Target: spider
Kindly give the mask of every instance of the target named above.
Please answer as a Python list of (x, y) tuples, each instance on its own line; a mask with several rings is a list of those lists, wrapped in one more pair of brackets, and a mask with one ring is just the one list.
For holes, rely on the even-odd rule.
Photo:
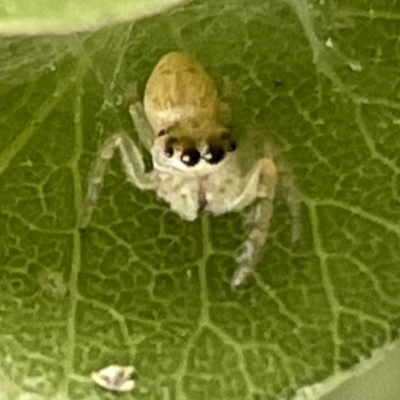
[[(251, 168), (245, 174), (240, 166), (237, 155), (240, 150), (232, 137), (230, 129), (230, 107), (218, 93), (213, 80), (201, 65), (190, 55), (180, 52), (171, 52), (162, 57), (154, 69), (146, 85), (143, 104), (138, 100), (131, 104), (129, 110), (141, 142), (151, 154), (154, 169), (146, 173), (141, 153), (131, 138), (124, 132), (117, 133), (107, 139), (101, 149), (90, 174), (88, 191), (81, 221), (81, 227), (87, 226), (99, 195), (107, 166), (117, 148), (120, 152), (123, 166), (128, 180), (139, 189), (156, 191), (157, 195), (166, 201), (174, 212), (178, 213), (183, 220), (193, 221), (198, 217), (200, 209), (216, 215), (232, 212), (238, 212), (252, 205), (246, 220), (249, 233), (232, 280), (231, 286), (234, 290), (241, 286), (253, 272), (267, 238), (278, 180), (278, 167), (266, 146), (263, 157), (254, 160)], [(297, 239), (299, 235), (300, 203), (298, 193), (291, 179), (289, 179), (287, 200), (293, 219), (292, 239)]]

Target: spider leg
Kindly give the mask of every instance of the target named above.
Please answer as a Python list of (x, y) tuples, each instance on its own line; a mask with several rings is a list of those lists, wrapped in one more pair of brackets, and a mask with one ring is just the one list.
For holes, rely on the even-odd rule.
[(150, 125), (146, 117), (142, 103), (139, 101), (134, 102), (136, 103), (131, 104), (129, 108), (129, 112), (131, 116), (135, 126), (137, 132), (139, 137), (139, 139), (146, 149), (150, 152), (156, 135)]
[(146, 150), (150, 152), (156, 135), (155, 134), (146, 116), (144, 109), (143, 104), (140, 98), (137, 82), (132, 82), (134, 83), (129, 84), (125, 94), (125, 99), (129, 106), (129, 112), (133, 121), (135, 127), (138, 134), (139, 139), (146, 149)]
[(279, 178), (281, 188), (282, 188), (284, 198), (289, 209), (291, 215), (292, 223), (292, 241), (295, 242), (300, 239), (302, 231), (301, 204), (303, 200), (300, 192), (297, 187), (295, 183), (294, 178), (291, 172), (284, 171)]
[(258, 197), (254, 205), (250, 208), (245, 221), (245, 227), (249, 232), (246, 242), (244, 244), (244, 250), (238, 259), (239, 266), (235, 272), (231, 284), (232, 290), (237, 290), (239, 286), (246, 282), (247, 278), (254, 272), (255, 266), (258, 261), (261, 251), (267, 239), (270, 225), (270, 221), (273, 213), (273, 205), (277, 183), (277, 168), (272, 160), (266, 158), (261, 160), (258, 191)]
[(122, 164), (128, 180), (134, 185), (140, 189), (144, 190), (155, 189), (154, 175), (151, 173), (145, 173), (145, 168), (140, 151), (130, 137), (125, 132), (115, 134), (106, 140), (102, 147), (89, 175), (89, 179), (88, 188), (80, 219), (80, 227), (84, 228), (89, 224), (92, 213), (96, 205), (103, 183), (106, 170), (110, 160), (113, 156), (116, 149), (120, 150)]

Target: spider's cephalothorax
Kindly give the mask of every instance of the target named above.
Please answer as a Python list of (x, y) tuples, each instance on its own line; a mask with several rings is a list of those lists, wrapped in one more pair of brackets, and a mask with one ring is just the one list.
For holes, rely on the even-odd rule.
[[(198, 216), (199, 210), (203, 209), (215, 215), (242, 210), (252, 204), (246, 222), (249, 232), (244, 251), (238, 260), (239, 266), (232, 281), (232, 288), (240, 286), (253, 271), (261, 250), (267, 238), (277, 183), (278, 169), (267, 147), (261, 142), (260, 147), (265, 150), (263, 158), (254, 159), (253, 167), (244, 174), (239, 166), (236, 154), (240, 149), (230, 134), (230, 108), (223, 96), (219, 96), (213, 81), (201, 64), (189, 55), (181, 52), (172, 52), (164, 56), (155, 67), (147, 83), (143, 101), (133, 101), (129, 109), (140, 139), (152, 155), (153, 171), (146, 173), (140, 151), (127, 133), (116, 133), (105, 142), (91, 173), (86, 204), (82, 214), (81, 227), (87, 225), (99, 194), (107, 164), (112, 157), (115, 149), (119, 149), (125, 171), (129, 181), (143, 190), (153, 190), (169, 204), (170, 208), (186, 220), (195, 220)], [(289, 189), (287, 199), (294, 221), (293, 236), (297, 239), (299, 227), (299, 197), (293, 182), (290, 178), (284, 186)]]

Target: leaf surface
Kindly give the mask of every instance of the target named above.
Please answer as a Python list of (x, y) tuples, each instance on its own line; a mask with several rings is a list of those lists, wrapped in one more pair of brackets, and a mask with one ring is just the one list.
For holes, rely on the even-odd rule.
[[(88, 379), (91, 372), (110, 364), (134, 365), (138, 372), (136, 389), (126, 399), (220, 399), (249, 400), (290, 398), (300, 388), (326, 379), (368, 357), (372, 351), (393, 340), (399, 326), (400, 306), (400, 215), (399, 140), (400, 102), (398, 86), (399, 56), (398, 45), (400, 6), (388, 1), (315, 2), (303, 0), (273, 1), (212, 0), (195, 2), (136, 23), (124, 23), (86, 34), (8, 38), (1, 46), (0, 183), (0, 302), (1, 306), (0, 349), (1, 397), (13, 399), (111, 399)], [(78, 231), (78, 221), (90, 167), (102, 142), (119, 128), (135, 134), (123, 98), (127, 85), (137, 81), (141, 91), (157, 60), (167, 52), (178, 49), (191, 52), (220, 84), (225, 76), (231, 77), (240, 93), (234, 119), (239, 127), (256, 124), (279, 143), (291, 164), (304, 198), (304, 233), (299, 244), (290, 243), (290, 215), (282, 199), (277, 201), (270, 236), (255, 280), (240, 294), (232, 293), (229, 286), (241, 242), (245, 239), (239, 214), (203, 218), (185, 223), (152, 193), (139, 191), (126, 182), (117, 157), (113, 161), (93, 219), (86, 231)]]

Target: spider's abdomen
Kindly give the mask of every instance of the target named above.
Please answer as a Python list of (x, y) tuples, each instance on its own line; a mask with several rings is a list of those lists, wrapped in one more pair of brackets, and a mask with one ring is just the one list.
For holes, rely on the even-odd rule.
[(194, 121), (212, 120), (216, 121), (218, 118), (218, 110), (219, 104), (217, 91), (213, 81), (203, 67), (193, 58), (187, 54), (179, 52), (172, 52), (163, 56), (154, 69), (152, 74), (147, 82), (144, 99), (144, 107), (146, 115), (154, 131), (158, 132), (166, 127), (170, 126), (177, 122)]

